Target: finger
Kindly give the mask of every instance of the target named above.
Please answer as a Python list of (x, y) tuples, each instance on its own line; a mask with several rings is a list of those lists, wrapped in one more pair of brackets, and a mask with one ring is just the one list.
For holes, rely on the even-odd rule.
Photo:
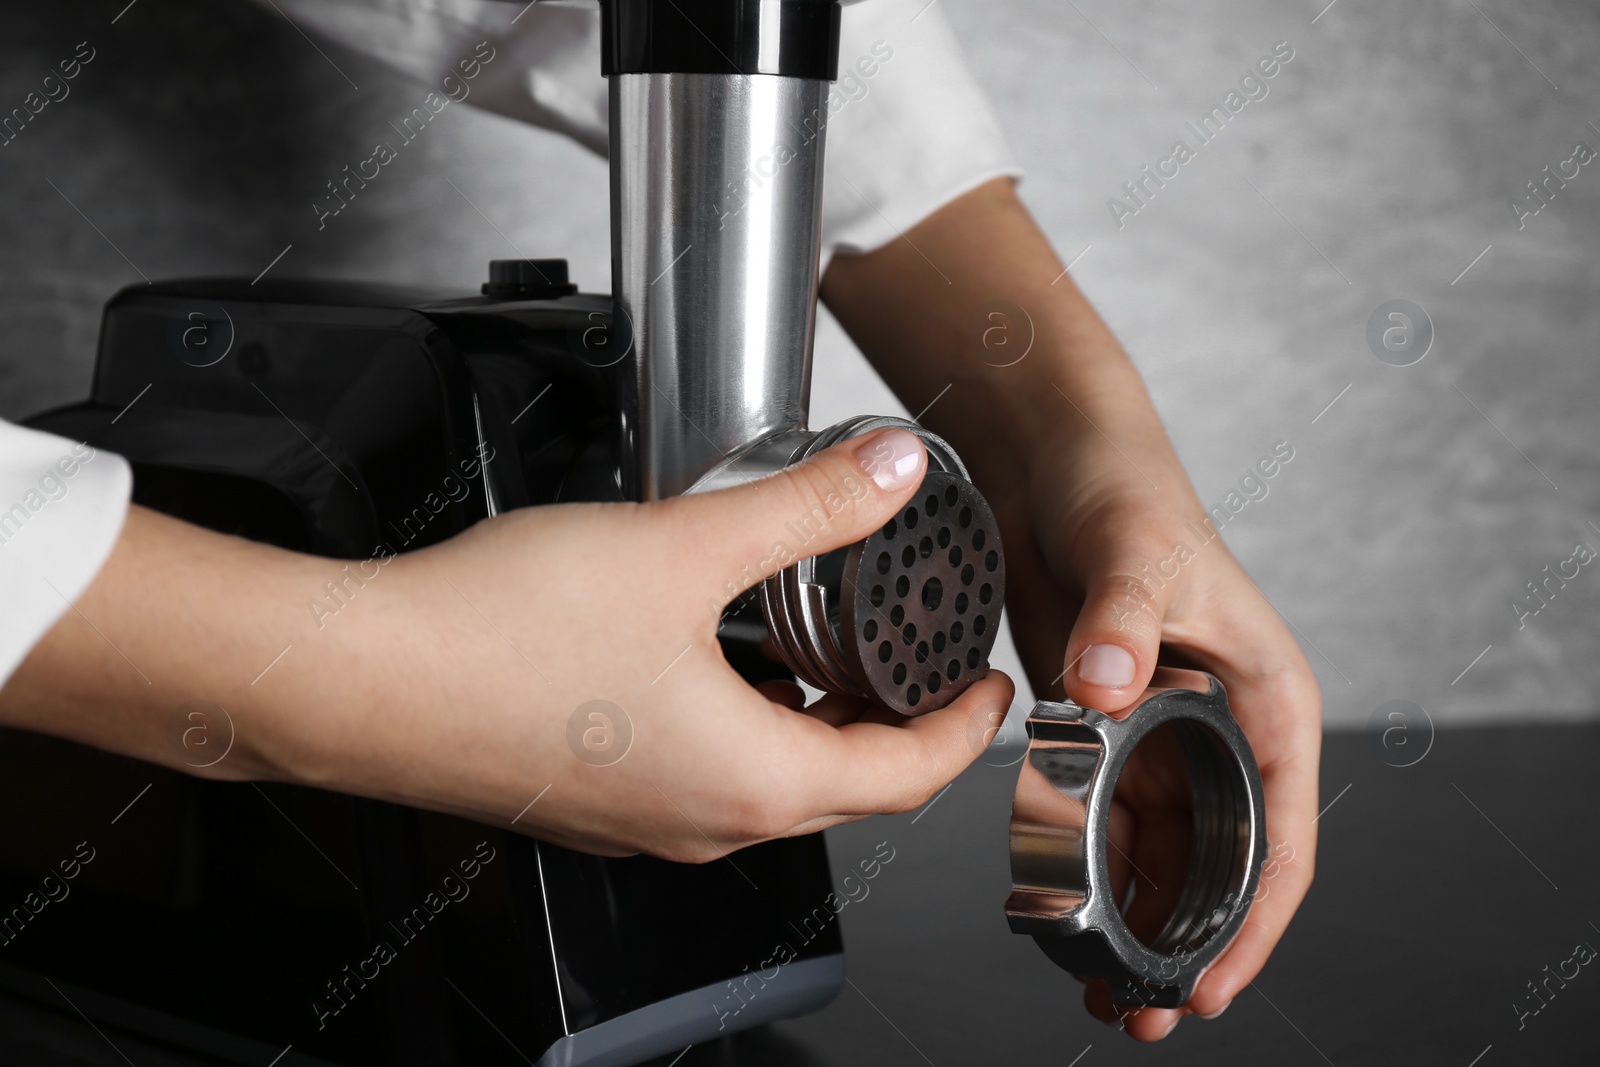
[(1107, 984), (1101, 979), (1087, 983), (1084, 996), (1085, 1009), (1094, 1017), (1107, 1025), (1123, 1030), (1138, 1041), (1149, 1042), (1160, 1040), (1171, 1032), (1185, 1013), (1182, 1009), (1161, 1009), (1149, 1007), (1128, 1007), (1116, 1004), (1112, 998)]
[(1247, 918), (1235, 941), (1202, 978), (1190, 1003), (1197, 1014), (1211, 1015), (1223, 1010), (1259, 973), (1286, 930), (1311, 885), (1314, 870), (1317, 769), (1315, 763), (1317, 742), (1312, 740), (1308, 754), (1267, 764), (1262, 767), (1269, 855)]
[(1167, 809), (1140, 813), (1138, 831), (1127, 859), (1136, 879), (1134, 896), (1125, 913), (1125, 920), (1136, 938), (1148, 945), (1155, 942), (1179, 906), (1190, 862), (1192, 816), (1190, 812)]
[(910, 498), (926, 471), (926, 453), (919, 439), (907, 429), (893, 428), (842, 442), (797, 465), (742, 486), (673, 499), (654, 506), (674, 549), (674, 558), (683, 562), (709, 595), (723, 604), (794, 562), (860, 541), (882, 527)]
[(1107, 854), (1107, 871), (1114, 901), (1126, 901), (1128, 890), (1134, 879), (1134, 868), (1131, 856), (1138, 833), (1138, 817), (1129, 805), (1113, 800), (1108, 813), (1106, 840), (1110, 848)]
[(792, 711), (808, 710), (805, 706), (805, 695), (803, 690), (797, 683), (781, 680), (769, 680), (756, 685), (757, 691), (768, 700)]
[(838, 727), (858, 721), (874, 707), (866, 698), (842, 694), (826, 694), (818, 700), (802, 709), (806, 715), (832, 727)]
[[(907, 717), (864, 698), (842, 694), (827, 694), (802, 710), (810, 717), (836, 728), (851, 724), (865, 723), (889, 726), (898, 726), (906, 723)], [(852, 820), (858, 816), (848, 816)]]
[(1164, 619), (1178, 583), (1163, 576), (1170, 572), (1176, 577), (1173, 543), (1154, 532), (1130, 528), (1130, 522), (1113, 519), (1098, 523), (1079, 549), (1081, 573), (1087, 576), (1085, 597), (1065, 652), (1065, 688), (1073, 701), (1108, 713), (1119, 712), (1130, 706), (1148, 686), (1158, 658)]
[[(1221, 633), (1214, 647), (1245, 650), (1233, 658), (1214, 657), (1210, 668), (1226, 684), (1233, 713), (1249, 739), (1262, 773), (1268, 843), (1266, 863), (1248, 915), (1236, 940), (1201, 979), (1189, 1004), (1195, 1013), (1210, 1016), (1224, 1009), (1258, 974), (1285, 931), (1312, 883), (1318, 819), (1318, 770), (1321, 736), (1321, 694), (1301, 652), (1265, 603), (1260, 603), (1259, 614), (1243, 610), (1227, 632)], [(1263, 633), (1280, 635), (1276, 640), (1262, 640)]]
[[(1003, 715), (1014, 695), (1014, 684), (1003, 672), (992, 670), (948, 707), (890, 725), (865, 719), (833, 730), (814, 722), (791, 746), (803, 792), (800, 824), (814, 818), (904, 812), (924, 805), (982, 753), (970, 740), (998, 710)], [(809, 721), (796, 716), (796, 724)]]
[[(1131, 902), (1124, 905), (1125, 920), (1135, 937), (1146, 944), (1154, 944), (1177, 910), (1188, 886), (1187, 874), (1191, 862), (1194, 816), (1190, 775), (1177, 733), (1162, 729), (1144, 740), (1129, 754), (1113, 791), (1108, 858), (1114, 876), (1119, 864), (1132, 872), (1134, 891)], [(1118, 835), (1120, 813), (1123, 834)]]

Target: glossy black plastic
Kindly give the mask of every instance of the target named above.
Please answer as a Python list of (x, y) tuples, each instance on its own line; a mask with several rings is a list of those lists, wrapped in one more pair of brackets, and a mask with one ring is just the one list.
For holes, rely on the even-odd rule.
[(602, 67), (605, 75), (648, 73), (763, 74), (833, 81), (837, 75), (841, 5), (833, 0), (602, 0)]

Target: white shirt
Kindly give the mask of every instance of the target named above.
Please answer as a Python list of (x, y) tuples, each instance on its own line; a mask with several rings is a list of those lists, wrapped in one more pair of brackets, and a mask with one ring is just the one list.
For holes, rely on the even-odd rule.
[[(836, 250), (868, 251), (886, 244), (948, 202), (996, 176), (1022, 176), (985, 98), (963, 62), (955, 36), (937, 5), (924, 0), (869, 0), (843, 10), (838, 80), (830, 93), (826, 147), (823, 222), (824, 264)], [(543, 2), (527, 6), (495, 0), (269, 0), (294, 22), (468, 103), (569, 136), (599, 154), (607, 152), (608, 90), (601, 74), (598, 5)], [(89, 584), (112, 550), (125, 516), (132, 481), (126, 461), (67, 441), (0, 422), (0, 685)], [(457, 68), (487, 42), (494, 55), (466, 82)]]
[(131, 489), (131, 472), (123, 458), (62, 438), (25, 429), (0, 421), (0, 684), (6, 680), (32, 648), (88, 586), (113, 548), (121, 529)]

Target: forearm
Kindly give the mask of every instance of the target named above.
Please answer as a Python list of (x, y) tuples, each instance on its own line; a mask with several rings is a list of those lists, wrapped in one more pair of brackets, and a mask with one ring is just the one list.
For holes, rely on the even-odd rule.
[(90, 587), (35, 648), (0, 692), (0, 724), (50, 734), (180, 769), (195, 770), (219, 753), (231, 733), (223, 722), (204, 721), (206, 741), (215, 751), (194, 747), (201, 734), (188, 734), (185, 706), (200, 700), (224, 708), (238, 736), (227, 760), (203, 772), (216, 777), (275, 777), (273, 758), (256, 743), (285, 695), (283, 688), (250, 684), (285, 645), (308, 630), (302, 587), (313, 589), (322, 578), (312, 559), (202, 529), (134, 506), (112, 553)]
[[(1034, 457), (1089, 434), (1104, 434), (1131, 456), (1170, 457), (1170, 448), (1140, 377), (1105, 324), (1075, 285), (1007, 179), (993, 181), (952, 202), (889, 245), (868, 254), (836, 257), (823, 280), (823, 299), (861, 349), (911, 412), (926, 410), (922, 423), (953, 442), (986, 492), (1004, 497), (1016, 491)], [(1026, 321), (990, 319), (984, 313), (1003, 300), (1024, 311)], [(995, 333), (986, 349), (983, 334), (991, 327), (1005, 331), (1003, 345)]]

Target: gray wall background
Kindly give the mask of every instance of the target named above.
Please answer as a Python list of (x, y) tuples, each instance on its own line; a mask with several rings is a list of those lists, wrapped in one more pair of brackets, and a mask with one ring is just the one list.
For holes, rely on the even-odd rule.
[[(1257, 458), (1287, 440), (1297, 456), (1226, 529), (1225, 538), (1298, 632), (1324, 687), (1330, 725), (1359, 727), (1383, 701), (1414, 700), (1438, 723), (1593, 717), (1600, 706), (1600, 566), (1589, 565), (1521, 630), (1511, 603), (1581, 541), (1600, 550), (1599, 334), (1600, 165), (1587, 166), (1521, 232), (1507, 202), (1584, 140), (1600, 149), (1600, 13), (1579, 0), (1416, 0), (1405, 4), (1328, 0), (937, 0), (958, 29), (1027, 168), (1026, 200), (1144, 373), (1203, 500), (1218, 504)], [(490, 257), (566, 255), (584, 289), (608, 288), (605, 163), (555, 136), (455, 105), (320, 234), (309, 205), (321, 188), (427, 91), (329, 44), (318, 50), (281, 17), (238, 0), (110, 0), (12, 13), (0, 46), (0, 111), (9, 111), (85, 38), (98, 50), (64, 101), (51, 105), (0, 156), (0, 417), (78, 399), (87, 389), (101, 305), (115, 289), (146, 277), (259, 271), (292, 244), (275, 271), (474, 286)], [(1106, 204), (1147, 163), (1153, 164), (1279, 40), (1297, 53), (1269, 88), (1121, 229)], [(861, 411), (902, 412), (832, 321), (823, 317), (813, 407), (819, 426)], [(1378, 361), (1365, 340), (1369, 315), (1389, 299), (1411, 299), (1430, 314), (1436, 338), (1423, 361), (1401, 369)]]

